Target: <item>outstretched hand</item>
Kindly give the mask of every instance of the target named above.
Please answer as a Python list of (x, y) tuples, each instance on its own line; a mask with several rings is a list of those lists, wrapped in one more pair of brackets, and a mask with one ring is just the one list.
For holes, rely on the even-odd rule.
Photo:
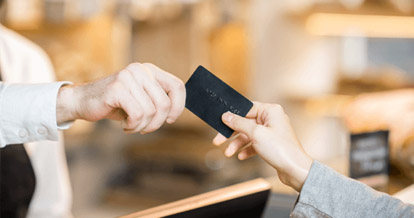
[(183, 82), (176, 77), (151, 64), (146, 64), (134, 63), (119, 72), (97, 81), (85, 84), (65, 86), (61, 88), (57, 102), (57, 122), (60, 123), (77, 119), (83, 119), (89, 121), (94, 121), (105, 119), (120, 120), (126, 133), (132, 133), (139, 132), (143, 134), (155, 131), (162, 126), (163, 122), (173, 123), (180, 116), (183, 111), (185, 102), (185, 90)]
[[(272, 104), (266, 104), (255, 102), (253, 107), (246, 116), (246, 118), (227, 112), (223, 114), (222, 119), (224, 123), (235, 131), (233, 139), (228, 146), (224, 154), (229, 157), (232, 156), (238, 152), (238, 158), (243, 160), (257, 154), (263, 158), (266, 162), (276, 169), (282, 182), (290, 186), (296, 190), (300, 191), (307, 176), (313, 161), (310, 156), (306, 154), (292, 129), (289, 119), (280, 105)], [(223, 135), (219, 134), (213, 140), (214, 144), (219, 145), (228, 140)]]

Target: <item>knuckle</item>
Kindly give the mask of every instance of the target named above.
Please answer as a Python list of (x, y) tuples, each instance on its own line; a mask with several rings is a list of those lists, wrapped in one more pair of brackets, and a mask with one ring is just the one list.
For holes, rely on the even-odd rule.
[(104, 91), (104, 93), (102, 95), (104, 99), (104, 103), (108, 104), (113, 102), (114, 98), (115, 100), (116, 93), (119, 93), (122, 86), (122, 84), (120, 82), (116, 81), (113, 82), (107, 85), (107, 91)]
[(140, 69), (142, 67), (141, 64), (142, 63), (135, 62), (130, 64), (127, 66), (127, 69), (133, 70)]
[(275, 111), (279, 112), (280, 113), (284, 112), (283, 107), (281, 105), (277, 104), (272, 104), (271, 107), (272, 110)]
[(135, 62), (136, 63), (132, 63), (128, 65), (126, 69), (133, 75), (143, 74), (141, 73), (144, 72), (145, 72), (141, 63)]
[(232, 121), (231, 119), (230, 123), (229, 121), (230, 126), (234, 128), (234, 129), (238, 129), (242, 126), (241, 125), (239, 121), (235, 116)]
[(119, 72), (116, 76), (116, 80), (119, 81), (123, 81), (127, 79), (129, 79), (127, 78), (131, 75), (130, 74), (127, 70), (123, 70)]
[(185, 86), (182, 80), (181, 80), (176, 77), (175, 76), (172, 80), (173, 86), (174, 89), (181, 92), (185, 90)]
[(164, 111), (170, 110), (169, 109), (171, 105), (170, 101), (167, 99), (160, 101), (159, 106), (160, 109)]
[(146, 63), (141, 64), (149, 68), (151, 68), (151, 69), (155, 67), (156, 66), (151, 63), (146, 62)]
[(265, 127), (261, 125), (256, 125), (252, 130), (252, 137), (254, 138), (258, 138), (263, 134), (264, 130)]
[(273, 105), (268, 103), (265, 103), (261, 104), (262, 108), (264, 108), (266, 110), (271, 110)]
[(154, 108), (152, 108), (148, 110), (147, 115), (149, 117), (154, 117), (156, 113), (156, 109)]
[(111, 81), (107, 86), (107, 89), (112, 90), (114, 90), (118, 88), (119, 87), (119, 83), (121, 83), (117, 80), (115, 80)]
[(143, 119), (144, 115), (142, 111), (138, 111), (136, 114), (136, 119), (139, 120)]
[(141, 112), (135, 112), (134, 115), (133, 115), (130, 117), (133, 121), (138, 122), (143, 118), (143, 113)]
[(107, 85), (107, 90), (104, 91), (104, 94), (106, 98), (115, 98), (120, 95), (120, 94), (125, 92), (125, 90), (123, 82), (118, 80), (116, 80)]
[(109, 106), (113, 105), (114, 100), (113, 99), (111, 96), (105, 96), (103, 102), (103, 103), (105, 106)]

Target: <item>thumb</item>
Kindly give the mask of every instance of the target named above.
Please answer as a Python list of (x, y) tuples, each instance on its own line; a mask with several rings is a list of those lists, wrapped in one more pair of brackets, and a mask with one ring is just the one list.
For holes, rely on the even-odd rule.
[(238, 115), (234, 114), (230, 112), (227, 112), (222, 115), (222, 121), (229, 127), (234, 130), (245, 134), (250, 138), (252, 137), (254, 129), (256, 128), (257, 124), (254, 120), (242, 117)]

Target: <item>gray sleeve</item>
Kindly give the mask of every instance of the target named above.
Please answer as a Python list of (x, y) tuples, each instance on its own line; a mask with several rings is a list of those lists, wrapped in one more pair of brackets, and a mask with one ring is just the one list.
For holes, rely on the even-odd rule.
[(314, 160), (308, 176), (303, 186), (300, 194), (291, 214), (291, 217), (333, 217), (337, 218), (344, 217), (364, 217), (368, 218), (373, 217), (414, 217), (414, 205), (406, 204), (399, 200), (381, 192), (376, 191), (366, 185), (337, 173), (332, 169)]

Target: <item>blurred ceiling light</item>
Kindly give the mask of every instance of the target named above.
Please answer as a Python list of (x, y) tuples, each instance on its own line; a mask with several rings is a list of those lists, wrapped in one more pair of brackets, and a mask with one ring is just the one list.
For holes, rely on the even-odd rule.
[(344, 36), (342, 35), (352, 36), (352, 33), (361, 33), (354, 36), (390, 38), (414, 38), (414, 16), (396, 16), (374, 15), (363, 15), (345, 14), (323, 13), (316, 13), (309, 16), (306, 21), (306, 30), (312, 34), (323, 36)]

